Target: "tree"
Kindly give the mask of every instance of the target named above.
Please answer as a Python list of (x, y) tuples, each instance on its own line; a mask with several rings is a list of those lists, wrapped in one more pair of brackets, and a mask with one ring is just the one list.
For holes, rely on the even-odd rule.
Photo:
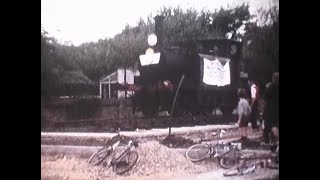
[(42, 97), (46, 97), (50, 95), (55, 94), (61, 86), (59, 75), (62, 70), (61, 66), (55, 62), (56, 57), (55, 52), (56, 51), (55, 46), (52, 44), (55, 43), (55, 39), (48, 37), (47, 36), (47, 32), (43, 31), (41, 33), (41, 95)]
[(261, 9), (259, 12), (261, 22), (255, 21), (250, 23), (246, 28), (246, 32), (243, 38), (244, 45), (243, 48), (243, 54), (244, 58), (249, 59), (249, 65), (250, 73), (255, 77), (265, 83), (271, 80), (271, 74), (276, 71), (279, 71), (279, 10), (277, 6), (273, 6), (271, 9), (265, 10)]
[[(204, 10), (199, 13), (195, 10), (190, 8), (184, 12), (181, 8), (168, 8), (164, 7), (159, 14), (165, 17), (164, 24), (164, 40), (166, 44), (174, 43), (178, 41), (186, 40), (203, 39), (222, 39), (227, 38), (235, 40), (241, 40), (241, 33), (238, 31), (242, 28), (247, 24), (251, 17), (249, 10), (249, 6), (246, 4), (242, 4), (242, 5), (227, 9), (221, 8), (219, 11), (217, 10), (213, 13), (209, 11), (204, 11)], [(227, 36), (231, 33), (231, 37)]]
[(68, 86), (68, 82), (66, 83), (65, 81), (68, 74), (71, 74), (75, 76), (68, 76), (75, 78), (70, 81), (79, 80), (80, 76), (76, 76), (75, 72), (79, 69), (78, 74), (82, 74), (82, 79), (86, 79), (85, 75), (83, 75), (81, 70), (75, 60), (77, 58), (74, 56), (75, 46), (67, 46), (58, 44), (54, 38), (47, 36), (47, 32), (43, 30), (41, 33), (41, 97), (46, 98), (52, 96), (56, 96), (64, 94), (67, 86)]

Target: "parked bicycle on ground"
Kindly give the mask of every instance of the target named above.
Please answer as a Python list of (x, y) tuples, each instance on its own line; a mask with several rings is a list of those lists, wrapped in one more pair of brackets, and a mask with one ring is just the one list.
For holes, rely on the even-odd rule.
[(120, 144), (120, 141), (118, 141), (112, 145), (110, 146), (105, 146), (92, 155), (88, 160), (89, 164), (94, 165), (94, 166), (103, 163), (104, 166), (112, 166), (116, 174), (122, 174), (128, 171), (134, 166), (138, 159), (138, 153), (134, 150), (135, 146), (132, 140), (130, 140), (126, 146), (124, 151), (118, 155), (115, 153), (118, 148)]
[[(255, 153), (252, 154), (248, 153), (249, 154), (238, 152), (242, 150), (235, 149), (233, 150), (232, 150), (227, 154), (223, 156), (220, 160), (220, 164), (224, 165), (226, 167), (235, 166), (240, 164), (240, 162), (246, 159), (252, 159), (264, 157), (262, 154), (262, 156)], [(272, 146), (270, 150), (272, 152), (267, 153), (267, 157), (277, 164), (279, 163), (279, 145), (277, 144), (273, 146)]]
[(263, 168), (266, 167), (272, 169), (277, 169), (279, 168), (278, 164), (273, 164), (272, 166), (272, 156), (274, 155), (273, 153), (269, 153), (269, 154), (258, 155), (256, 154), (252, 156), (242, 157), (241, 158), (241, 163), (227, 170), (223, 173), (224, 176), (228, 176), (243, 175), (254, 172), (257, 166), (258, 165), (259, 165)]
[[(239, 157), (245, 154), (241, 150), (240, 152), (241, 147), (241, 143), (230, 143), (226, 144), (221, 139), (217, 144), (213, 145), (205, 143), (196, 144), (187, 149), (186, 154), (185, 153), (186, 158), (194, 162), (196, 162), (201, 161), (210, 157), (213, 157), (214, 159), (218, 159), (221, 167), (227, 169), (235, 165), (235, 163), (228, 163), (231, 161), (226, 162), (221, 160), (225, 157), (224, 156), (228, 155), (228, 157), (233, 157), (233, 159), (238, 159), (235, 157)], [(226, 132), (222, 129), (219, 134), (220, 134), (220, 138), (222, 138), (222, 134)]]
[[(224, 172), (224, 176), (226, 176), (243, 175), (252, 172), (254, 172), (258, 164), (259, 166), (259, 163), (261, 167), (266, 167), (272, 169), (279, 169), (279, 144), (276, 144), (270, 149), (272, 151), (266, 154), (259, 154), (261, 155), (256, 154), (247, 156), (244, 156), (238, 157), (232, 160), (238, 164)], [(227, 158), (227, 156), (224, 157)]]

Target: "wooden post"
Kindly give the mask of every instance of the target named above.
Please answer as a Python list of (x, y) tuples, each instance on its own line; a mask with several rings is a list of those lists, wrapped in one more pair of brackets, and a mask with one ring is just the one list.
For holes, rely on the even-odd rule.
[(110, 77), (108, 79), (108, 86), (109, 96), (109, 100), (111, 97), (111, 90)]
[[(176, 90), (172, 105), (171, 110), (171, 116), (173, 116), (175, 104), (176, 104), (176, 100), (180, 89), (180, 87), (184, 79), (185, 75), (183, 74), (181, 78), (178, 86)], [(171, 120), (169, 120), (169, 137), (171, 134)]]
[[(124, 70), (124, 82), (126, 85), (126, 67)], [(127, 97), (127, 90), (125, 88), (125, 100)]]
[(100, 94), (100, 98), (102, 98), (102, 85), (100, 80), (99, 82), (99, 86)]

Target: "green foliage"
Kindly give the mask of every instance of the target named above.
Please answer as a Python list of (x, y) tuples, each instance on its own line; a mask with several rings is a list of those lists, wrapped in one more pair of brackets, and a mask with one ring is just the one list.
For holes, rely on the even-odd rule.
[(279, 70), (279, 9), (275, 6), (267, 10), (260, 10), (259, 13), (260, 19), (262, 23), (254, 22), (251, 23), (246, 26), (246, 32), (242, 38), (244, 43), (243, 50), (243, 57), (249, 60), (250, 71), (252, 75), (260, 79), (264, 83), (271, 81), (271, 77), (272, 73)]
[[(41, 35), (41, 96), (43, 97), (63, 95), (70, 94), (66, 92), (68, 91), (72, 93), (76, 91), (73, 89), (78, 89), (80, 84), (82, 90), (89, 87), (85, 87), (87, 86), (93, 87), (95, 84), (88, 77), (83, 74), (81, 70), (76, 63), (76, 59), (72, 59), (73, 55), (67, 48), (75, 48), (58, 44), (54, 38), (48, 37), (46, 32), (42, 30)], [(71, 88), (75, 86), (76, 84), (78, 88)], [(83, 92), (78, 92), (76, 93), (80, 94)]]
[(61, 63), (60, 65), (59, 59), (55, 54), (56, 49), (54, 45), (50, 42), (54, 42), (54, 39), (47, 37), (47, 33), (43, 30), (41, 33), (41, 96), (45, 96), (57, 93), (57, 92), (61, 85), (59, 75), (61, 74), (62, 68)]
[(239, 35), (238, 30), (248, 22), (251, 17), (249, 11), (249, 6), (245, 4), (240, 5), (233, 8), (227, 9), (222, 8), (218, 11), (212, 12), (202, 10), (199, 14), (195, 9), (189, 9), (184, 12), (181, 8), (163, 8), (159, 15), (165, 16), (164, 25), (164, 33), (165, 43), (174, 42), (183, 40), (200, 39), (226, 39), (229, 32), (232, 36), (229, 38), (235, 40), (239, 39)]

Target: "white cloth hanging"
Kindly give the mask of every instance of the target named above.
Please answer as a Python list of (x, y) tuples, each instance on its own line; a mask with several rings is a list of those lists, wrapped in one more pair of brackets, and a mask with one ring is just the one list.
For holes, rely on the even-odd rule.
[(230, 70), (230, 65), (228, 61), (227, 61), (223, 68), (223, 77), (221, 82), (221, 86), (229, 85), (231, 83)]
[(203, 68), (203, 82), (209, 85), (224, 86), (230, 84), (230, 66), (228, 60), (224, 66), (223, 66), (218, 59), (211, 61), (205, 58), (203, 58), (204, 65)]

